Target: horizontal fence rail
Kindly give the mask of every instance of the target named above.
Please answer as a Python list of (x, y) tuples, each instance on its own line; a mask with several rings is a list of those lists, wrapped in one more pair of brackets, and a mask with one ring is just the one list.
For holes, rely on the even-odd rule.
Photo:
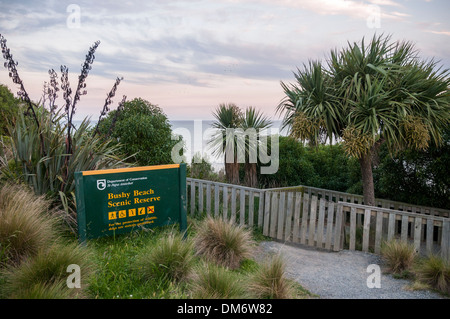
[(377, 206), (366, 206), (361, 204), (362, 196), (303, 186), (283, 188), (261, 189), (191, 178), (187, 178), (187, 187), (188, 211), (190, 216), (206, 216), (219, 217), (237, 224), (261, 228), (264, 235), (279, 240), (307, 245), (312, 247), (334, 251), (345, 249), (380, 253), (382, 242), (395, 238), (412, 243), (417, 251), (423, 254), (438, 253), (445, 258), (450, 259), (450, 210), (425, 207), (385, 200), (376, 200)]
[[(340, 201), (345, 202), (359, 204), (364, 204), (362, 195), (352, 194), (331, 190), (322, 189), (308, 186), (299, 185), (299, 186), (265, 189), (267, 191), (300, 191), (306, 193), (310, 196), (314, 195), (319, 198), (324, 198), (329, 201), (332, 201), (336, 203)], [(427, 206), (416, 205), (400, 202), (383, 199), (375, 199), (375, 206), (377, 207), (423, 214), (450, 218), (450, 210), (446, 209), (429, 207)]]

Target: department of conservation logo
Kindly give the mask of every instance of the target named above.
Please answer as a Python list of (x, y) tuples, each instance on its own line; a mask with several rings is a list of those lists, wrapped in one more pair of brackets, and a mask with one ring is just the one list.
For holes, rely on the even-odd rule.
[(100, 179), (102, 180), (97, 180), (97, 189), (100, 190), (104, 190), (106, 187), (106, 179)]

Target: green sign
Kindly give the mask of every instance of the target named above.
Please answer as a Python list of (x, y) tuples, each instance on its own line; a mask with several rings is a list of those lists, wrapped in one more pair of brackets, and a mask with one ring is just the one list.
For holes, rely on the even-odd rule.
[(79, 172), (75, 172), (78, 231), (79, 239), (82, 243), (87, 239), (125, 233), (142, 228), (151, 228), (176, 223), (180, 223), (180, 230), (184, 231), (187, 226), (186, 201), (186, 164), (175, 164), (173, 165), (165, 165)]

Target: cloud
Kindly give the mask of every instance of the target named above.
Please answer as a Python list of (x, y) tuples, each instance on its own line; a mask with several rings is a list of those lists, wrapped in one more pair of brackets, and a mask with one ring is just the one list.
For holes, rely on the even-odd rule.
[(440, 31), (426, 30), (426, 32), (432, 33), (434, 34), (443, 35), (450, 36), (450, 31)]

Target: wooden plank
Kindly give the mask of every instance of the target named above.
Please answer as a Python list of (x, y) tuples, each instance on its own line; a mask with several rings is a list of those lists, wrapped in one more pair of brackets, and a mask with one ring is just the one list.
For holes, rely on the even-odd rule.
[(422, 227), (422, 217), (416, 217), (414, 223), (414, 245), (416, 253), (418, 253), (420, 250), (421, 241)]
[(350, 220), (350, 233), (349, 250), (355, 250), (356, 240), (356, 226), (357, 228), (356, 221), (356, 209), (355, 207), (351, 207)]
[(445, 260), (450, 261), (450, 220), (447, 220), (443, 221), (442, 231), (441, 250), (441, 257)]
[(315, 245), (315, 241), (316, 223), (317, 200), (317, 196), (312, 196), (311, 203), (311, 208), (309, 222), (308, 246), (313, 246)]
[(433, 219), (431, 218), (427, 218), (426, 220), (427, 224), (426, 229), (426, 248), (427, 254), (430, 254), (432, 252), (433, 244), (433, 224)]
[(302, 214), (301, 233), (300, 238), (301, 236), (301, 244), (305, 244), (306, 242), (306, 236), (308, 224), (309, 216), (309, 198), (311, 198), (307, 195), (304, 195), (303, 198), (303, 209)]
[(195, 182), (193, 181), (191, 181), (191, 208), (190, 215), (193, 216), (194, 216), (195, 208)]
[(407, 241), (408, 233), (408, 227), (409, 221), (408, 223), (409, 217), (406, 215), (402, 215), (401, 228), (401, 240), (405, 242)]
[(202, 215), (203, 213), (203, 183), (201, 182), (199, 182), (199, 196), (198, 194), (199, 198), (198, 200), (199, 204), (199, 214)]
[(377, 211), (376, 218), (375, 241), (375, 248), (374, 250), (375, 254), (379, 254), (381, 249), (382, 234), (383, 216), (383, 212), (379, 211)]
[(211, 183), (208, 183), (206, 189), (206, 212), (208, 217), (210, 217), (211, 213)]
[(287, 201), (287, 209), (285, 221), (285, 241), (292, 241), (292, 220), (294, 201), (294, 197), (292, 192), (288, 192)]
[(367, 252), (369, 251), (370, 228), (371, 222), (371, 210), (370, 208), (366, 208), (364, 214), (363, 236), (362, 251)]
[(277, 239), (282, 240), (284, 239), (284, 221), (286, 212), (285, 209), (285, 197), (286, 193), (284, 192), (280, 192), (279, 203), (278, 212), (277, 231)]
[(259, 199), (258, 218), (258, 227), (262, 227), (263, 225), (264, 218), (265, 200), (266, 195), (265, 191), (261, 191), (259, 195)]
[(334, 209), (335, 206), (333, 201), (328, 203), (327, 223), (326, 228), (326, 232), (325, 249), (329, 250), (331, 249), (331, 245), (333, 230)]
[(323, 248), (323, 235), (324, 231), (325, 215), (325, 207), (326, 199), (322, 198), (319, 203), (319, 210), (317, 232), (317, 240), (316, 247)]
[(229, 187), (225, 186), (223, 188), (223, 209), (222, 216), (223, 220), (227, 221), (228, 219), (228, 188)]
[(388, 233), (387, 241), (388, 239), (388, 241), (392, 240), (394, 238), (395, 230), (395, 216), (396, 214), (392, 212), (393, 213), (389, 213)]
[(342, 247), (341, 240), (342, 235), (343, 231), (343, 204), (339, 203), (337, 207), (336, 214), (336, 221), (334, 235), (333, 251), (340, 251)]
[(219, 189), (220, 189), (218, 185), (215, 185), (214, 188), (214, 217), (217, 218), (218, 218), (219, 214), (219, 210), (220, 196)]
[(265, 192), (264, 195), (264, 209), (263, 228), (263, 233), (265, 236), (269, 236), (270, 217), (271, 201), (271, 193), (269, 192)]
[(249, 193), (249, 201), (248, 218), (248, 225), (251, 227), (253, 227), (254, 223), (254, 193), (255, 192), (251, 191)]
[(236, 219), (236, 189), (237, 188), (233, 187), (231, 193), (231, 212), (230, 221), (233, 223), (235, 223)]
[(293, 223), (294, 221), (293, 229), (292, 240), (294, 243), (298, 243), (299, 241), (300, 227), (300, 215), (301, 207), (302, 193), (298, 192), (295, 195), (295, 201), (294, 218)]
[(240, 212), (239, 210), (240, 216), (240, 225), (243, 226), (245, 225), (246, 210), (245, 207), (245, 197), (246, 199), (245, 193), (245, 189), (241, 189), (240, 192)]
[(270, 216), (270, 237), (275, 238), (276, 238), (276, 226), (278, 214), (278, 193), (274, 192), (275, 193), (272, 193)]

